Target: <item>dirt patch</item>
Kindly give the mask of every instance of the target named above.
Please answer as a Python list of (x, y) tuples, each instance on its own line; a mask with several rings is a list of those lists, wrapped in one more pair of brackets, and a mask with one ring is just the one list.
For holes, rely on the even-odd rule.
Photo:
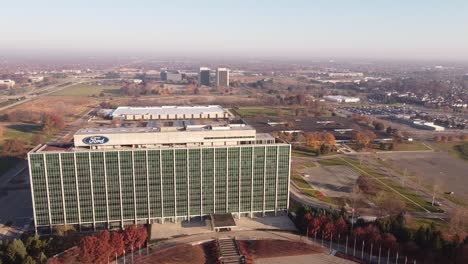
[(89, 98), (63, 97), (56, 96), (52, 97), (45, 96), (14, 107), (6, 112), (7, 113), (14, 111), (29, 111), (35, 113), (41, 112), (50, 113), (58, 113), (62, 114), (67, 119), (72, 120), (76, 118), (81, 116), (85, 110), (92, 106), (96, 104), (96, 100)]
[(242, 240), (237, 242), (241, 244), (245, 247), (251, 257), (255, 259), (260, 258), (267, 258), (284, 256), (305, 255), (307, 254), (324, 253), (324, 249), (304, 243), (296, 241), (280, 240)]
[(152, 263), (171, 264), (184, 264), (189, 263), (200, 264), (204, 264), (206, 261), (205, 252), (202, 245), (197, 245), (193, 246), (186, 244), (182, 244), (184, 245), (180, 245), (164, 249), (154, 250), (150, 255), (135, 259), (137, 263), (148, 264)]

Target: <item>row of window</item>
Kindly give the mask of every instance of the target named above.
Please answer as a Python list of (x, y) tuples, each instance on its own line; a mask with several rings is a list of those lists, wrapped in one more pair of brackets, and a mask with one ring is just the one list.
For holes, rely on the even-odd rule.
[(123, 151), (64, 153), (34, 153), (30, 155), (30, 161), (36, 223), (42, 225), (102, 221), (117, 221), (121, 219), (134, 219), (207, 214), (218, 212), (256, 211), (282, 209), (287, 208), (289, 169), (289, 146), (273, 146), (263, 147), (237, 147), (212, 149), (208, 148), (183, 150), (179, 149), (172, 150)]

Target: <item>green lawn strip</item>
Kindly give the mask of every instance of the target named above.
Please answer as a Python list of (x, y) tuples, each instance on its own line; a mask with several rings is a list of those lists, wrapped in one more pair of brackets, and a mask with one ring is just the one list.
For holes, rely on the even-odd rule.
[(434, 219), (422, 218), (414, 217), (409, 220), (406, 225), (410, 230), (416, 231), (421, 227), (429, 227), (433, 222), (438, 230), (443, 230), (447, 228), (447, 223), (439, 219)]
[(81, 97), (98, 96), (102, 92), (106, 94), (115, 96), (120, 95), (119, 86), (111, 85), (84, 84), (76, 84), (78, 85), (73, 85), (65, 88), (49, 95), (54, 96), (74, 96)]
[(303, 151), (297, 150), (292, 150), (292, 155), (298, 157), (316, 157), (317, 155), (315, 153)]
[(439, 143), (434, 143), (434, 146), (440, 150), (441, 149), (446, 151), (453, 157), (467, 161), (468, 161), (468, 143), (464, 142), (437, 142)]
[(423, 142), (417, 141), (415, 142), (409, 143), (405, 143), (395, 144), (395, 146), (393, 150), (391, 151), (429, 151), (434, 150), (431, 148)]
[(300, 188), (311, 188), (311, 187), (299, 174), (293, 173), (292, 174), (292, 179), (295, 184)]
[[(277, 117), (278, 115), (278, 108), (276, 107), (244, 107), (236, 109), (236, 112), (243, 117), (255, 117), (256, 115), (260, 115), (268, 117)], [(292, 116), (292, 112), (291, 108), (283, 108), (285, 107), (281, 108), (280, 109), (285, 116)]]

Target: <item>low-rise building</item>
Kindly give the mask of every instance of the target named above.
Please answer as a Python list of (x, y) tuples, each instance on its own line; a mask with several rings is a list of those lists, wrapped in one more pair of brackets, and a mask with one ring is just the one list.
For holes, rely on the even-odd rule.
[(332, 102), (343, 103), (355, 103), (360, 102), (360, 98), (356, 97), (351, 97), (339, 95), (331, 95), (329, 96), (324, 96), (324, 99)]
[(16, 85), (14, 84), (16, 84), (14, 80), (8, 79), (3, 79), (5, 80), (0, 80), (0, 87), (9, 88), (7, 89), (12, 88)]

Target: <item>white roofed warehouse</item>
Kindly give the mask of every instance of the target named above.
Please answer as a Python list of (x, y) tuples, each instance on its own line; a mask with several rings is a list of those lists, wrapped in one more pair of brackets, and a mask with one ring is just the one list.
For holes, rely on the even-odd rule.
[(113, 118), (120, 118), (124, 120), (167, 120), (174, 119), (178, 120), (187, 119), (203, 119), (226, 118), (230, 116), (229, 112), (218, 105), (210, 105), (208, 106), (173, 106), (151, 107), (119, 107), (111, 114)]

